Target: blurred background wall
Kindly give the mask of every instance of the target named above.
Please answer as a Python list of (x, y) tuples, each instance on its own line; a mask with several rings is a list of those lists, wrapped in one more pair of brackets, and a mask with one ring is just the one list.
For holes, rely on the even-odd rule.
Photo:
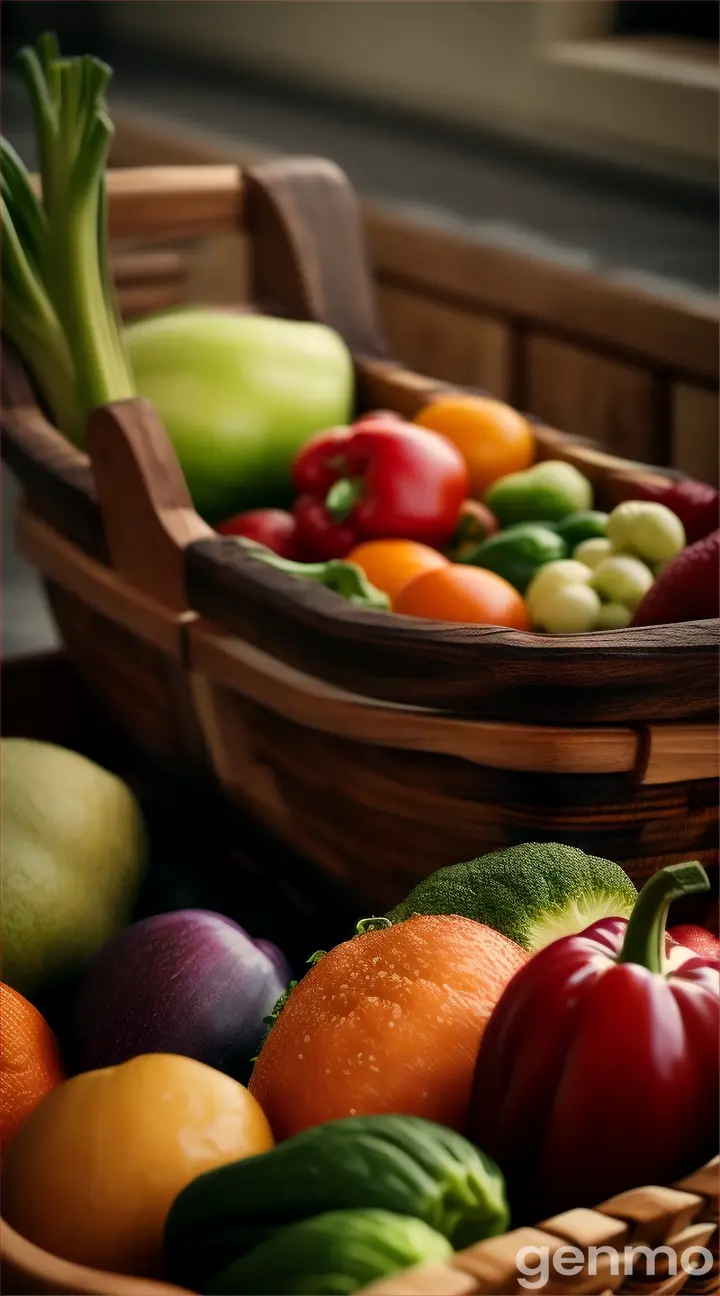
[[(103, 39), (112, 47), (125, 40), (236, 69), (239, 76), (267, 74), (285, 85), (303, 86), (468, 127), (558, 143), (586, 153), (632, 162), (637, 167), (715, 181), (718, 151), (718, 6), (714, 0), (461, 0), (144, 0), (84, 3), (64, 0), (64, 24), (80, 38)], [(42, 26), (57, 4), (5, 2), (3, 23)]]

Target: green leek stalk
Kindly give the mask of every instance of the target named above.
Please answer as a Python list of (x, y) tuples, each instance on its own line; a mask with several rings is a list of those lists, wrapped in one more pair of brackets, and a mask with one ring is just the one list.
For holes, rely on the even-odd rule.
[(58, 426), (72, 440), (81, 445), (87, 416), (98, 406), (137, 394), (125, 351), (109, 268), (105, 170), (113, 129), (103, 97), (112, 71), (92, 56), (62, 60), (54, 36), (47, 34), (39, 39), (36, 49), (24, 49), (18, 57), (32, 102), (43, 196), (37, 197), (23, 163), (4, 138), (1, 142), (3, 329), (30, 369)]

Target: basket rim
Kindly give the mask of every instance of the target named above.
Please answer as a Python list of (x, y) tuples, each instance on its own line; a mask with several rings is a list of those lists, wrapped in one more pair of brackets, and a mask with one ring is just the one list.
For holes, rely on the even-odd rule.
[[(342, 637), (361, 631), (372, 642), (395, 633), (409, 645), (448, 644), (467, 654), (480, 647), (523, 656), (540, 650), (549, 661), (584, 652), (618, 659), (647, 652), (679, 650), (686, 653), (689, 647), (716, 648), (720, 640), (720, 618), (596, 632), (583, 635), (551, 635), (499, 627), (416, 618), (355, 606), (317, 585), (306, 586), (296, 578), (268, 569), (227, 537), (217, 536), (188, 546), (202, 553), (204, 560), (221, 564), (227, 580), (231, 571), (255, 588), (264, 583), (280, 612), (284, 608), (298, 621), (313, 621), (317, 629), (338, 631)], [(24, 365), (2, 339), (3, 407), (0, 422), (3, 432), (3, 456), (21, 477), (29, 455), (46, 478), (66, 485), (70, 479), (75, 496), (84, 496), (89, 511), (101, 518), (88, 455), (70, 442), (47, 419), (36, 402)], [(684, 478), (680, 473), (607, 456), (624, 472), (652, 473), (675, 480)], [(557, 432), (565, 445), (588, 447), (588, 442)]]
[[(265, 586), (273, 598), (294, 609), (298, 620), (314, 624), (322, 630), (339, 627), (342, 637), (349, 637), (355, 629), (362, 629), (370, 640), (386, 640), (388, 632), (399, 629), (409, 644), (429, 642), (461, 645), (466, 649), (482, 646), (523, 655), (541, 650), (548, 659), (564, 655), (569, 651), (611, 654), (636, 656), (639, 651), (686, 652), (693, 648), (714, 648), (720, 645), (720, 618), (715, 618), (602, 631), (575, 635), (555, 635), (496, 626), (422, 618), (356, 605), (315, 583), (304, 584), (294, 576), (272, 569), (229, 537), (220, 536), (193, 542), (186, 552), (200, 554), (205, 561), (218, 564), (244, 584), (256, 587)], [(672, 643), (668, 631), (674, 631), (678, 640)]]
[[(78, 1296), (163, 1296), (197, 1296), (189, 1289), (181, 1288), (163, 1281), (104, 1271), (63, 1259), (31, 1242), (0, 1216), (0, 1261), (14, 1267), (34, 1281), (60, 1285), (60, 1289)], [(658, 1185), (639, 1185), (634, 1189), (629, 1189), (593, 1208), (603, 1214), (626, 1220), (632, 1220), (633, 1198), (638, 1197), (646, 1215), (648, 1194), (684, 1196), (691, 1204), (693, 1195), (697, 1202), (693, 1218), (699, 1213), (715, 1191), (720, 1161), (715, 1157), (668, 1188)], [(532, 1229), (552, 1229), (553, 1218), (534, 1225)], [(664, 1204), (661, 1200), (657, 1205), (658, 1214), (662, 1213)], [(564, 1212), (561, 1218), (566, 1220), (571, 1212)], [(503, 1237), (513, 1235), (511, 1227)], [(490, 1239), (491, 1245), (501, 1239)], [(474, 1245), (482, 1249), (483, 1242)]]

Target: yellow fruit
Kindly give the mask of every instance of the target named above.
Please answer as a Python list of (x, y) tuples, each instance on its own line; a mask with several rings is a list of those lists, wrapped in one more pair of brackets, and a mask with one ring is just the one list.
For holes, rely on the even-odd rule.
[(84, 1073), (55, 1088), (24, 1122), (7, 1151), (3, 1174), (3, 1217), (28, 1240), (62, 1258), (103, 1270), (150, 1277), (161, 1274), (163, 1228), (170, 1206), (181, 1189), (203, 1172), (267, 1150), (274, 1145), (270, 1127), (256, 1099), (237, 1081), (193, 1059), (167, 1054), (146, 1054), (113, 1068)]

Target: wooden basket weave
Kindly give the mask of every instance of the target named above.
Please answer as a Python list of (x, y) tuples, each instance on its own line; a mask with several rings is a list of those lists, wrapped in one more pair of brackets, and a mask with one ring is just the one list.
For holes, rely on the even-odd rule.
[[(555, 637), (421, 621), (357, 609), (322, 590), (269, 570), (215, 533), (195, 514), (173, 450), (157, 417), (143, 401), (122, 402), (96, 412), (88, 424), (87, 456), (72, 448), (43, 417), (15, 360), (4, 356), (3, 453), (26, 490), (18, 531), (22, 548), (43, 573), (65, 644), (96, 692), (137, 738), (167, 759), (211, 762), (223, 785), (286, 841), (359, 890), (375, 910), (396, 903), (418, 879), (438, 867), (522, 840), (561, 840), (621, 861), (638, 881), (666, 863), (692, 855), (713, 869), (717, 863), (717, 621), (572, 637)], [(121, 171), (109, 175), (111, 234), (115, 240), (169, 244), (244, 227), (250, 235), (252, 297), (263, 311), (326, 322), (342, 334), (355, 357), (358, 408), (389, 407), (411, 417), (443, 384), (409, 372), (389, 359), (377, 321), (358, 205), (341, 172), (324, 161), (295, 159), (261, 164), (242, 175), (234, 165)], [(593, 480), (600, 508), (632, 497), (636, 482), (652, 472), (537, 424), (538, 455), (572, 461)], [(179, 297), (177, 263), (167, 250), (147, 270), (162, 292), (145, 291), (141, 308)], [(136, 310), (143, 262), (137, 251), (121, 265), (121, 294), (132, 288)]]
[[(232, 816), (213, 815), (215, 832), (202, 820), (207, 811), (205, 788), (162, 778), (159, 798), (154, 763), (139, 758), (135, 743), (121, 744), (117, 730), (106, 724), (91, 705), (79, 674), (57, 654), (2, 665), (3, 735), (29, 737), (69, 747), (103, 764), (128, 782), (153, 820), (153, 843), (177, 869), (176, 842), (190, 833), (189, 854), (209, 842), (213, 862), (207, 904), (234, 915), (233, 894), (241, 904), (246, 923), (280, 942), (291, 957), (301, 961), (316, 940), (327, 948), (347, 930), (356, 910), (327, 883), (293, 889), (291, 860), (278, 876), (278, 855), (246, 840)], [(515, 1254), (524, 1246), (576, 1245), (581, 1255), (580, 1272), (542, 1288), (545, 1296), (557, 1290), (570, 1294), (616, 1290), (658, 1296), (682, 1289), (697, 1296), (719, 1290), (718, 1227), (720, 1168), (717, 1160), (670, 1188), (644, 1186), (593, 1209), (572, 1210), (519, 1235), (517, 1231), (458, 1253), (451, 1265), (411, 1271), (374, 1287), (377, 1296), (468, 1296), (521, 1292)], [(37, 1248), (0, 1220), (0, 1289), (7, 1296), (187, 1296), (188, 1292), (168, 1284), (92, 1270), (61, 1259)], [(668, 1245), (672, 1251), (658, 1254), (656, 1277), (643, 1278), (646, 1257), (639, 1256), (633, 1276), (608, 1273), (608, 1265), (600, 1260), (597, 1277), (588, 1276), (589, 1248), (605, 1244), (615, 1247)], [(682, 1270), (667, 1284), (664, 1275), (673, 1265), (672, 1255), (705, 1245), (714, 1257), (713, 1268), (701, 1277), (690, 1277)], [(274, 919), (270, 929), (260, 924), (261, 898), (267, 892)], [(237, 888), (228, 876), (233, 870), (242, 880)], [(531, 1268), (538, 1257), (526, 1256)]]
[[(616, 1292), (663, 1296), (682, 1291), (695, 1296), (719, 1291), (718, 1227), (719, 1167), (717, 1159), (673, 1187), (649, 1186), (626, 1192), (592, 1209), (576, 1208), (541, 1223), (535, 1228), (520, 1228), (455, 1254), (450, 1265), (414, 1269), (365, 1289), (363, 1296), (506, 1296), (534, 1289), (547, 1296)], [(167, 1284), (91, 1270), (54, 1257), (27, 1242), (6, 1224), (2, 1228), (3, 1292), (10, 1296), (190, 1296), (187, 1291)], [(539, 1258), (538, 1247), (550, 1262), (550, 1277), (542, 1288), (527, 1285)], [(691, 1257), (702, 1260), (695, 1248), (707, 1248), (713, 1257), (712, 1268), (694, 1277), (689, 1271)], [(654, 1261), (641, 1249), (631, 1264), (625, 1264), (626, 1248), (654, 1248)], [(616, 1264), (607, 1254), (598, 1256), (590, 1248), (611, 1247), (620, 1256)]]

